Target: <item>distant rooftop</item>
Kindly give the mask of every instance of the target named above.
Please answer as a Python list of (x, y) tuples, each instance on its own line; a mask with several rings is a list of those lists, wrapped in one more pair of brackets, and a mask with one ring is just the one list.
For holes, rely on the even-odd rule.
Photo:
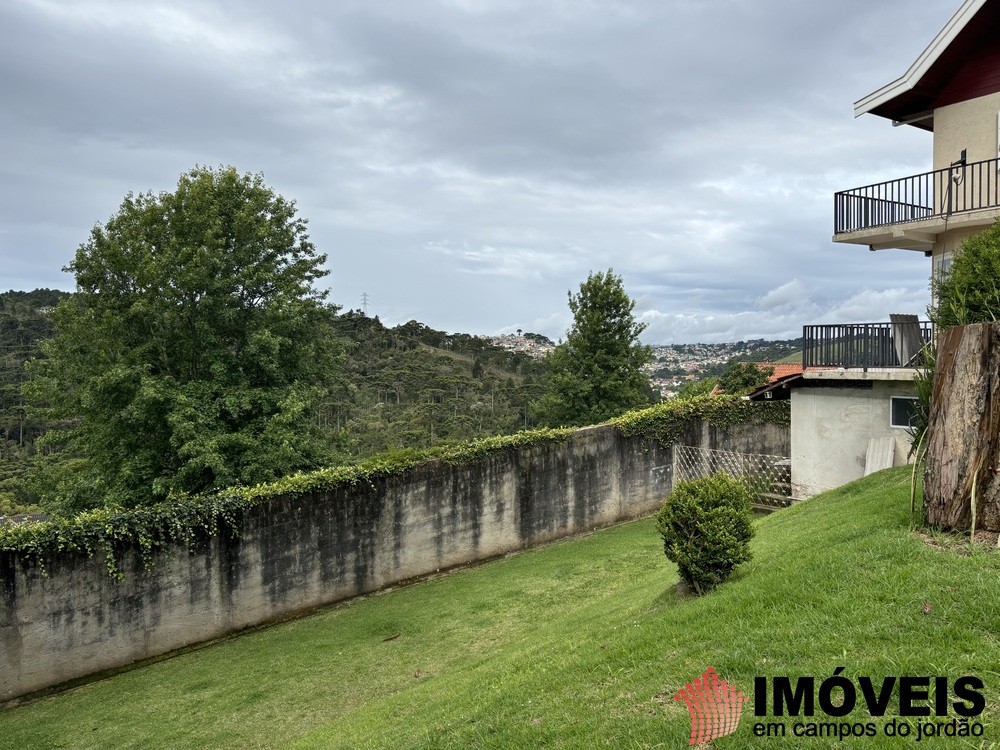
[(757, 363), (760, 368), (774, 367), (774, 373), (769, 377), (768, 384), (773, 383), (787, 376), (802, 373), (804, 369), (802, 363), (782, 363), (763, 362)]

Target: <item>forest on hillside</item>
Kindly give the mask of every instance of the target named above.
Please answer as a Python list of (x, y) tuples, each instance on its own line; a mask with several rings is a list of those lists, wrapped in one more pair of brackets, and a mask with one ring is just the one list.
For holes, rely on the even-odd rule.
[[(339, 460), (345, 462), (400, 448), (424, 448), (444, 443), (515, 432), (538, 423), (531, 405), (538, 399), (543, 382), (544, 364), (528, 355), (494, 346), (486, 339), (466, 334), (441, 332), (415, 321), (390, 328), (356, 310), (333, 315), (331, 322), (342, 349), (341, 371), (337, 386), (315, 416)], [(73, 296), (68, 292), (40, 289), (0, 293), (0, 514), (36, 509), (49, 487), (45, 486), (45, 472), (36, 471), (42, 464), (73, 460), (57, 446), (47, 444), (44, 436), (53, 426), (41, 411), (28, 406), (22, 389), (30, 376), (31, 361), (44, 356), (40, 344), (54, 334), (53, 309), (62, 300)], [(538, 340), (548, 340), (537, 334), (525, 334)]]
[[(314, 419), (328, 447), (331, 462), (348, 463), (394, 450), (419, 449), (492, 436), (563, 421), (547, 419), (543, 406), (548, 385), (546, 361), (498, 346), (480, 336), (436, 330), (415, 320), (391, 328), (357, 310), (341, 311), (334, 308), (327, 320), (340, 349), (332, 388), (315, 410)], [(47, 496), (57, 495), (55, 483), (79, 466), (81, 459), (55, 437), (75, 424), (72, 419), (55, 419), (26, 396), (25, 387), (32, 379), (32, 368), (45, 358), (43, 342), (55, 335), (54, 310), (60, 301), (72, 299), (72, 293), (46, 289), (0, 292), (0, 515), (38, 510)], [(786, 342), (752, 342), (755, 356), (775, 357), (801, 343), (795, 340)], [(685, 396), (706, 392), (720, 380), (718, 376), (687, 384)], [(524, 339), (551, 344), (543, 335), (525, 332)], [(747, 356), (717, 366), (720, 375)], [(656, 398), (650, 389), (648, 401)]]
[(51, 313), (60, 300), (69, 297), (69, 293), (46, 289), (38, 289), (30, 292), (10, 291), (0, 294), (0, 460), (9, 461), (19, 450), (31, 446), (45, 427), (29, 417), (22, 388), (27, 379), (26, 362), (39, 356), (39, 342), (53, 335), (53, 323)]
[(528, 333), (512, 352), (476, 336), (439, 332), (415, 320), (390, 328), (358, 311), (343, 312), (317, 282), (328, 274), (327, 255), (316, 248), (294, 203), (267, 187), (262, 175), (197, 166), (181, 175), (173, 192), (127, 194), (115, 215), (94, 226), (65, 269), (75, 277), (74, 294), (40, 290), (0, 294), (0, 516), (36, 509), (66, 517), (92, 509), (116, 510), (181, 502), (213, 492), (268, 484), (293, 474), (344, 465), (390, 451), (436, 448), (442, 444), (506, 434), (534, 426), (567, 427), (596, 424), (658, 400), (644, 371), (652, 351), (638, 339), (646, 325), (634, 319), (634, 303), (614, 269), (593, 272), (567, 300), (574, 319), (563, 341), (540, 362), (527, 354), (543, 337)]
[(497, 347), (477, 335), (443, 333), (414, 320), (392, 328), (385, 327), (377, 317), (369, 318), (355, 310), (337, 316), (333, 324), (345, 345), (344, 387), (340, 396), (331, 403), (324, 417), (329, 427), (343, 435), (347, 452), (353, 456), (366, 456), (395, 448), (428, 447), (436, 444), (509, 433), (535, 425), (531, 404), (538, 399), (543, 384), (544, 364), (526, 354)]

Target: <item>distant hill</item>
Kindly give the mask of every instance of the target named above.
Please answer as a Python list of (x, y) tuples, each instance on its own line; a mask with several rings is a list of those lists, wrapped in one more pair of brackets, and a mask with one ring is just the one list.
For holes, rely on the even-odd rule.
[(392, 449), (417, 447), (513, 432), (534, 424), (529, 404), (538, 397), (544, 365), (524, 353), (497, 346), (484, 337), (436, 330), (415, 320), (390, 328), (382, 324), (378, 317), (368, 317), (355, 310), (336, 316), (334, 326), (345, 342), (345, 385), (330, 402), (323, 419), (349, 455), (361, 457)]
[[(441, 443), (509, 433), (534, 425), (530, 404), (538, 398), (544, 364), (525, 353), (496, 346), (484, 337), (439, 331), (415, 320), (389, 329), (376, 317), (369, 318), (357, 310), (335, 315), (333, 325), (341, 339), (344, 351), (341, 383), (316, 415), (320, 426), (327, 433), (336, 460), (350, 460), (393, 449), (419, 448)], [(44, 460), (34, 450), (33, 443), (49, 426), (26, 410), (21, 388), (26, 379), (25, 362), (40, 355), (39, 342), (54, 335), (51, 310), (71, 293), (42, 289), (29, 292), (13, 291), (0, 293), (0, 511), (30, 508), (38, 499), (22, 480), (29, 463)]]
[(721, 375), (730, 364), (736, 362), (778, 362), (801, 351), (804, 342), (801, 338), (785, 340), (770, 340), (760, 339), (723, 343), (677, 344), (653, 347), (654, 361), (652, 372), (654, 377), (668, 378), (682, 376), (701, 378)]
[(11, 290), (0, 294), (0, 456), (4, 455), (4, 443), (12, 441), (20, 447), (35, 437), (34, 430), (27, 420), (20, 390), (26, 377), (24, 368), (25, 362), (39, 355), (39, 341), (52, 336), (53, 326), (51, 312), (60, 300), (70, 297), (71, 293), (47, 289), (39, 289), (29, 292)]
[(744, 350), (732, 357), (732, 361), (739, 362), (775, 362), (782, 361), (786, 357), (797, 352), (801, 352), (804, 340), (800, 337), (795, 339), (785, 340), (758, 340), (743, 342), (736, 342), (733, 347)]
[[(531, 355), (553, 345), (546, 337), (532, 333), (495, 339), (436, 330), (415, 320), (391, 328), (355, 309), (334, 315), (331, 322), (343, 345), (342, 379), (315, 417), (329, 438), (334, 461), (347, 461), (388, 450), (416, 448), (514, 432), (535, 425), (531, 405), (540, 398), (545, 364)], [(53, 308), (72, 293), (41, 289), (29, 292), (11, 291), (0, 293), (0, 505), (28, 507), (39, 499), (23, 480), (28, 464), (61, 460), (58, 453), (43, 456), (35, 452), (33, 444), (50, 426), (27, 410), (20, 390), (26, 379), (25, 361), (41, 355), (40, 342), (53, 335)], [(801, 349), (801, 339), (785, 341), (756, 340), (721, 344), (678, 345), (655, 348), (657, 361), (650, 366), (649, 376), (684, 378), (709, 375), (722, 370), (729, 361), (775, 361)]]

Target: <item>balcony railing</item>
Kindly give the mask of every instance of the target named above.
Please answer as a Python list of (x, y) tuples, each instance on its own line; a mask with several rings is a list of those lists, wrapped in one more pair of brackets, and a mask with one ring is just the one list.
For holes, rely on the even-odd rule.
[(933, 335), (933, 326), (930, 322), (908, 323), (884, 323), (809, 325), (803, 327), (804, 348), (803, 353), (803, 367), (884, 368), (916, 367), (921, 365), (921, 351), (923, 344), (931, 342)]
[(1000, 158), (970, 163), (959, 163), (947, 168), (835, 193), (835, 235), (883, 226), (910, 222), (1000, 206)]

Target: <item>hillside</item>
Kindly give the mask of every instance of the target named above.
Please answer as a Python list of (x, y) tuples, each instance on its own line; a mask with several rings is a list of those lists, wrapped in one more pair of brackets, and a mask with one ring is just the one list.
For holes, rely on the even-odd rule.
[[(842, 665), (848, 678), (917, 675), (977, 675), (985, 679), (984, 747), (1000, 738), (1000, 605), (995, 594), (1000, 575), (1000, 553), (961, 554), (928, 544), (908, 528), (908, 470), (886, 471), (759, 520), (753, 561), (732, 581), (701, 600), (676, 594), (676, 576), (648, 519), (395, 590), (228, 640), (27, 705), (0, 712), (0, 734), (11, 747), (264, 748), (685, 747), (691, 723), (673, 694), (710, 666), (753, 699), (754, 676), (815, 676), (817, 685)], [(748, 706), (737, 733), (713, 743), (716, 748), (900, 747), (899, 739), (810, 740), (792, 737), (794, 718), (768, 719), (787, 726), (787, 738), (753, 739), (754, 716)], [(895, 694), (884, 719), (875, 720), (878, 730), (899, 712)], [(925, 738), (926, 747), (981, 746)], [(874, 721), (859, 708), (843, 722)]]
[(26, 377), (24, 362), (39, 355), (38, 342), (52, 335), (53, 327), (51, 312), (61, 299), (68, 297), (69, 293), (46, 289), (38, 289), (31, 292), (9, 291), (0, 293), (0, 457), (5, 456), (4, 446), (12, 442), (11, 450), (33, 440), (36, 434), (27, 420), (20, 388)]
[(437, 331), (415, 320), (389, 329), (375, 319), (351, 312), (336, 317), (335, 326), (345, 342), (344, 387), (324, 416), (349, 455), (361, 457), (396, 448), (427, 447), (442, 442), (468, 440), (491, 435), (506, 434), (534, 424), (529, 406), (536, 397), (541, 384), (542, 364), (525, 354), (502, 349), (481, 337)]
[(711, 379), (722, 375), (731, 364), (746, 362), (770, 362), (801, 361), (802, 337), (796, 339), (780, 340), (769, 340), (759, 339), (726, 343), (661, 345), (653, 347), (653, 360), (647, 368), (653, 385), (664, 395), (689, 392), (694, 383), (707, 384), (702, 388), (696, 388), (696, 392), (709, 392), (715, 383)]
[[(334, 460), (348, 460), (399, 448), (416, 448), (513, 432), (536, 424), (531, 406), (541, 392), (544, 366), (525, 352), (497, 345), (505, 337), (490, 338), (435, 330), (415, 320), (390, 328), (356, 310), (337, 314), (333, 323), (343, 343), (343, 379), (316, 418), (328, 435)], [(26, 379), (25, 361), (40, 356), (39, 342), (53, 333), (51, 308), (71, 294), (49, 290), (0, 292), (0, 456), (7, 459), (7, 467), (0, 471), (0, 509), (26, 507), (39, 501), (39, 489), (21, 479), (35, 459), (32, 444), (48, 427), (41, 415), (27, 411), (20, 390)], [(719, 374), (730, 360), (771, 360), (802, 342), (753, 340), (724, 344), (678, 345), (654, 348), (655, 360), (648, 368), (651, 378), (664, 380), (659, 385), (682, 382), (679, 376)], [(527, 332), (517, 339), (552, 344), (546, 338)]]
[[(390, 329), (359, 312), (351, 311), (336, 316), (332, 322), (343, 344), (342, 373), (339, 386), (316, 416), (329, 441), (331, 463), (351, 460), (398, 448), (417, 448), (514, 432), (534, 425), (530, 405), (538, 396), (543, 365), (524, 353), (504, 349), (481, 337), (435, 330), (414, 320)], [(40, 342), (53, 335), (52, 308), (71, 294), (49, 290), (0, 292), (0, 515), (36, 510), (45, 497), (52, 494), (53, 483), (44, 475), (71, 458), (64, 452), (41, 456), (34, 448), (34, 442), (50, 428), (43, 415), (27, 409), (20, 389), (27, 379), (26, 362), (41, 355)]]
[(784, 363), (801, 364), (803, 355), (802, 349), (791, 353), (775, 361), (779, 363)]

